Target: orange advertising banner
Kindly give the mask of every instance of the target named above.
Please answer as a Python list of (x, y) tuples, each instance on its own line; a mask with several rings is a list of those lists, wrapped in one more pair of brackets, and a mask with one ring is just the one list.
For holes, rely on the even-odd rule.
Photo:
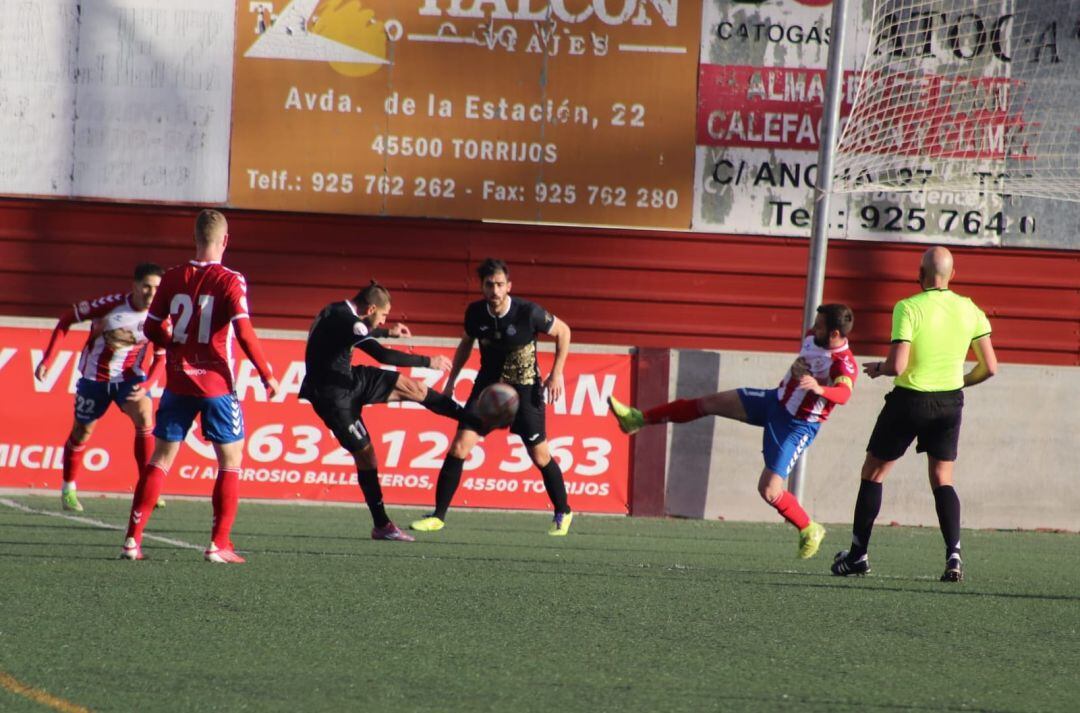
[[(244, 359), (237, 363), (237, 393), (244, 409), (246, 437), (240, 492), (242, 498), (363, 501), (352, 460), (297, 393), (304, 374), (303, 340), (262, 338), (263, 348), (283, 387), (276, 399), (268, 400), (252, 365)], [(72, 424), (78, 357), (86, 332), (72, 332), (63, 342), (45, 381), (36, 382), (32, 374), (50, 330), (0, 326), (0, 388), (5, 395), (0, 405), (0, 487), (59, 489), (62, 477), (62, 445)], [(581, 511), (627, 514), (629, 499), (629, 442), (607, 414), (607, 395), (629, 400), (631, 364), (629, 354), (573, 353), (566, 364), (566, 398), (548, 406), (548, 442), (563, 470), (571, 505)], [(363, 412), (379, 457), (381, 482), (387, 504), (431, 506), (439, 468), (454, 433), (454, 423), (412, 403), (368, 406)], [(501, 429), (482, 439), (469, 458), (453, 505), (489, 508), (548, 510), (550, 506), (539, 471), (530, 462), (521, 439)], [(99, 422), (84, 457), (85, 471), (76, 483), (83, 492), (132, 492), (137, 479), (131, 422), (114, 407)], [(210, 496), (216, 471), (213, 451), (195, 426), (171, 469), (164, 493)], [(456, 383), (455, 396), (466, 399), (478, 366), (475, 353)], [(438, 388), (446, 374), (428, 369), (408, 369), (409, 375)], [(452, 355), (451, 348), (419, 348), (422, 353)], [(542, 368), (550, 368), (551, 353), (540, 353)]]
[(243, 208), (381, 215), (573, 223), (688, 229), (692, 214), (696, 79), (701, 17), (700, 4), (665, 0), (269, 0), (238, 3), (229, 202)]

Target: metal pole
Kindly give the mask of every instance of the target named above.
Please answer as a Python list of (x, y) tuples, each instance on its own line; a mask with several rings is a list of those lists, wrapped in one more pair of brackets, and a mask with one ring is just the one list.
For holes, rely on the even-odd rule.
[[(830, 195), (833, 184), (832, 178), (836, 137), (838, 132), (844, 80), (843, 49), (847, 16), (847, 0), (832, 0), (831, 41), (829, 50), (824, 107), (819, 145), (818, 166), (804, 305), (803, 334), (811, 328), (823, 296), (830, 211)], [(789, 490), (802, 502), (805, 487), (806, 457), (805, 451), (797, 463), (788, 483)]]

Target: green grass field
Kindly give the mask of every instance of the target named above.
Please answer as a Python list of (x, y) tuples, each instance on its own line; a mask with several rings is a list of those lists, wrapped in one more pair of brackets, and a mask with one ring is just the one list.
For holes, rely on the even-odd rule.
[[(871, 552), (874, 575), (849, 581), (827, 574), (831, 554), (847, 545), (849, 526), (834, 524), (820, 554), (810, 562), (795, 559), (795, 535), (787, 526), (580, 516), (565, 540), (544, 535), (549, 518), (536, 514), (452, 512), (447, 528), (414, 544), (372, 542), (367, 512), (356, 508), (243, 504), (233, 538), (250, 560), (245, 566), (210, 565), (192, 548), (145, 540), (146, 562), (117, 561), (122, 534), (95, 525), (0, 507), (0, 711), (78, 710), (113, 711), (718, 711), (1077, 711), (1080, 700), (1080, 538), (1067, 534), (964, 531), (968, 580), (959, 585), (940, 584), (941, 542), (937, 529), (878, 527)], [(209, 502), (175, 501), (155, 514), (148, 533), (203, 547), (209, 534)], [(125, 520), (129, 500), (84, 498), (85, 516), (118, 526)], [(57, 497), (6, 497), (34, 510), (58, 511)], [(54, 697), (50, 705), (13, 692), (12, 680)], [(399, 524), (419, 513), (397, 510)]]

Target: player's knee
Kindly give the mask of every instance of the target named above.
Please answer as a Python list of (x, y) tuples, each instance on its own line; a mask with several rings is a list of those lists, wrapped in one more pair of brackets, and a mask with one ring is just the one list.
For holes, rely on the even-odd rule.
[(353, 453), (355, 462), (358, 468), (362, 470), (374, 470), (378, 468), (377, 459), (373, 445), (369, 443), (361, 449)]
[(543, 468), (547, 466), (551, 461), (550, 449), (545, 442), (528, 449), (529, 456), (536, 467)]
[(93, 423), (85, 424), (76, 422), (73, 427), (69, 435), (70, 441), (75, 445), (81, 445), (87, 441), (92, 433), (94, 424)]
[(404, 400), (418, 402), (422, 402), (426, 396), (427, 392), (427, 387), (423, 384), (401, 374), (395, 387), (395, 391), (398, 395), (400, 400)]
[(783, 484), (774, 482), (759, 482), (758, 487), (759, 494), (764, 501), (771, 505), (779, 499), (784, 491)]
[(457, 435), (451, 445), (449, 452), (450, 456), (460, 459), (466, 459), (471, 451), (476, 442), (477, 438), (475, 433), (465, 430), (461, 430)]

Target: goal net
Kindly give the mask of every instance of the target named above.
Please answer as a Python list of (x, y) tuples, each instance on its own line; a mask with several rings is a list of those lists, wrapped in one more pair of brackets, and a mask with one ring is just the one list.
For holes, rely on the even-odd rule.
[[(1080, 201), (1080, 1), (1064, 0), (866, 0), (872, 9), (865, 59), (858, 77), (854, 102), (839, 139), (834, 159), (834, 188), (835, 192), (947, 190), (961, 192), (983, 192)], [(854, 0), (850, 14), (858, 17), (860, 1)]]

